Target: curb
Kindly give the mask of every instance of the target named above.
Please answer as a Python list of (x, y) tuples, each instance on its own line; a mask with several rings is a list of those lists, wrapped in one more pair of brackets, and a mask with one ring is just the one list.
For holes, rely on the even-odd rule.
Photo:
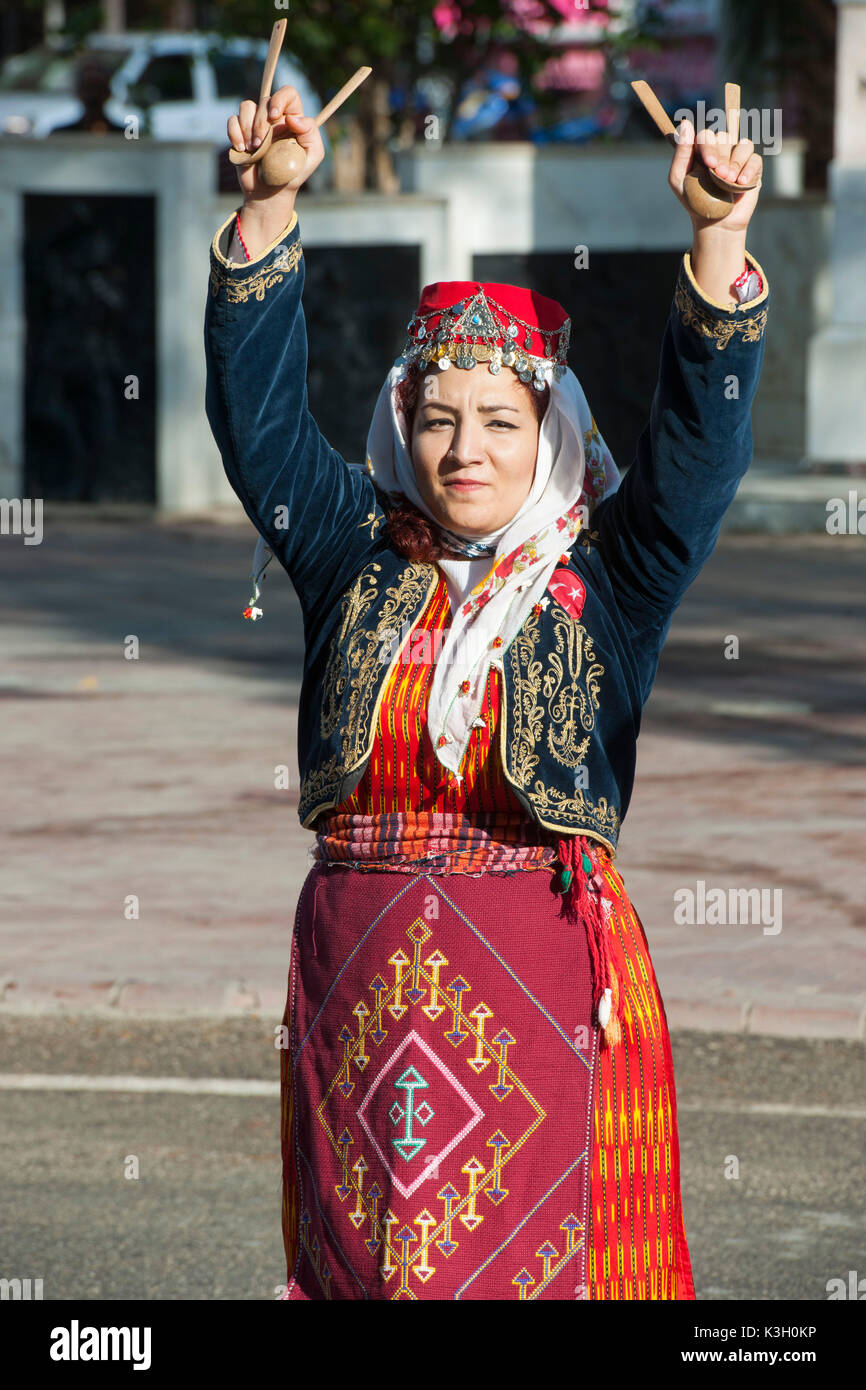
[(793, 1005), (788, 1001), (749, 1000), (711, 1001), (702, 1005), (692, 1000), (662, 997), (670, 1031), (693, 1030), (782, 1037), (817, 1038), (831, 1038), (851, 1040), (866, 1040), (866, 1004), (839, 1005), (830, 1001), (805, 1008)]
[[(205, 1019), (267, 1018), (279, 1022), (283, 1016), (286, 999), (285, 987), (255, 987), (242, 980), (229, 981), (222, 990), (196, 991), (188, 989), (171, 993), (160, 987), (133, 980), (119, 980), (109, 987), (73, 998), (69, 996), (18, 996), (8, 981), (0, 1005), (0, 1018), (68, 1016), (166, 1022)], [(812, 997), (807, 1009), (785, 998), (753, 1000), (721, 999), (699, 1002), (692, 998), (661, 996), (670, 1032), (691, 1031), (813, 1039), (866, 1040), (866, 1003)]]

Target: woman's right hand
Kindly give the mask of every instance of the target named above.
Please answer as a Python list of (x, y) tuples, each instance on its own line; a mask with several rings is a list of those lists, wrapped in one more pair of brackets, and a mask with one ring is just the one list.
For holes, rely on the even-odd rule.
[(282, 138), (294, 137), (305, 153), (306, 161), (301, 171), (287, 184), (279, 187), (266, 184), (259, 176), (259, 164), (236, 167), (244, 199), (243, 222), (245, 239), (252, 258), (258, 253), (249, 242), (258, 242), (261, 227), (261, 246), (266, 245), (291, 219), (297, 191), (324, 159), (324, 147), (320, 130), (311, 116), (304, 115), (301, 100), (295, 87), (285, 85), (272, 95), (265, 109), (251, 100), (241, 102), (238, 113), (229, 117), (226, 133), (233, 148), (255, 152), (269, 126), (273, 128), (273, 144)]

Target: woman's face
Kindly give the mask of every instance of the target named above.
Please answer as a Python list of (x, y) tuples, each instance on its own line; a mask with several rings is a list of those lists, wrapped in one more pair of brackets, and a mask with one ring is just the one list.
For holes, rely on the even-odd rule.
[(473, 370), (458, 369), (430, 372), (421, 381), (410, 446), (419, 492), (439, 523), (468, 537), (493, 532), (511, 520), (528, 496), (534, 479), (539, 431), (538, 419), (528, 392), (510, 369), (493, 376), (482, 365)]

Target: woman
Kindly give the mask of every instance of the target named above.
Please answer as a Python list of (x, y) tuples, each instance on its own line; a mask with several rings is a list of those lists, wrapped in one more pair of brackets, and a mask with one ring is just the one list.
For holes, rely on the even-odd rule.
[[(622, 481), (565, 359), (571, 323), (558, 303), (519, 287), (454, 281), (425, 287), (404, 348), (382, 387), (368, 437), (366, 466), (350, 466), (324, 441), (307, 409), (303, 261), (294, 195), (322, 158), (321, 137), (291, 88), (280, 89), (261, 116), (245, 101), (227, 129), (235, 148), (255, 148), (269, 120), (277, 138), (294, 133), (307, 154), (304, 170), (285, 190), (261, 185), (254, 165), (240, 173), (244, 207), (214, 237), (206, 326), (208, 414), (230, 481), (260, 533), (255, 581), (266, 549), (280, 558), (302, 602), (306, 663), (299, 711), (300, 821), (316, 833), (315, 861), (297, 903), (282, 1058), (284, 1217), (289, 1299), (694, 1299), (682, 1211), (675, 1092), (668, 1030), (642, 926), (613, 861), (631, 791), (639, 723), (674, 609), (714, 548), (721, 520), (751, 459), (750, 411), (763, 351), (767, 290), (744, 239), (758, 193), (742, 191), (721, 223), (693, 219), (692, 251), (684, 257), (662, 346), (658, 386), (633, 465)], [(668, 180), (678, 199), (692, 161), (702, 159), (735, 184), (758, 177), (761, 163), (746, 140), (732, 151), (682, 125)], [(260, 617), (258, 581), (245, 616)]]

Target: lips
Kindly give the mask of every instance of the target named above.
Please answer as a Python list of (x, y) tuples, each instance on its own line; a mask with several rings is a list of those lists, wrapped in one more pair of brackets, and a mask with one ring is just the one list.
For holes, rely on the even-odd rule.
[(457, 479), (449, 481), (446, 486), (451, 487), (455, 487), (462, 489), (482, 487), (488, 484), (469, 478), (463, 479)]

